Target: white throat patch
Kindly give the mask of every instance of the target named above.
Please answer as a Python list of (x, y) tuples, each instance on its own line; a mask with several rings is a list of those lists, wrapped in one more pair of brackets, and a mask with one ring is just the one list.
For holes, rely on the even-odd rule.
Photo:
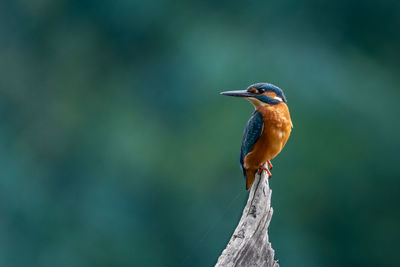
[(258, 108), (266, 105), (267, 104), (255, 98), (249, 97), (247, 97), (247, 101), (248, 100), (253, 104), (256, 109)]
[[(247, 97), (247, 101), (248, 100), (253, 104), (256, 109), (263, 106), (267, 105), (267, 104), (255, 98), (249, 97)], [(282, 98), (276, 96), (276, 97), (273, 98), (278, 101), (283, 102)]]

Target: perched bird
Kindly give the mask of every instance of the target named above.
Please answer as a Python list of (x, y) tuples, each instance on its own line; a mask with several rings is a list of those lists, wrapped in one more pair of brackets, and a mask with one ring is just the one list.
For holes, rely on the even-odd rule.
[[(271, 176), (272, 163), (269, 161), (277, 156), (285, 145), (290, 135), (293, 126), (291, 120), (286, 98), (282, 90), (277, 86), (267, 83), (257, 83), (250, 86), (245, 90), (223, 92), (220, 94), (224, 95), (247, 98), (254, 106), (255, 110), (248, 122), (244, 131), (240, 154), (240, 165), (246, 180), (246, 191), (252, 186), (257, 172), (264, 170), (268, 173), (269, 177)], [(263, 166), (267, 162), (269, 169)]]

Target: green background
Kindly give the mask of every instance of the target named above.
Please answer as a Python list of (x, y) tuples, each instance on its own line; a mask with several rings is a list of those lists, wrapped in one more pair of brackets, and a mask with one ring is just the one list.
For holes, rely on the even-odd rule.
[(212, 266), (228, 241), (239, 219), (247, 197), (238, 161), (242, 132), (253, 108), (246, 100), (219, 96), (220, 91), (244, 89), (254, 82), (270, 82), (282, 88), (287, 96), (294, 126), (293, 132), (284, 150), (273, 162), (272, 203), (275, 211), (270, 228), (270, 239), (282, 266), (395, 266), (399, 264), (400, 189), (399, 154), (400, 2), (392, 0), (376, 1), (232, 1), (38, 0), (0, 1), (0, 266)]

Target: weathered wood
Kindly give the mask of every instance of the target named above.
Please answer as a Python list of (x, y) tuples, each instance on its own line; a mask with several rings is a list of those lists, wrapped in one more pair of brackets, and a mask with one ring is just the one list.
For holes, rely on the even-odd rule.
[(268, 228), (272, 217), (273, 211), (271, 204), (271, 191), (269, 184), (267, 172), (263, 171), (261, 176), (257, 174), (253, 185), (249, 194), (248, 200), (239, 223), (234, 232), (227, 246), (218, 259), (216, 267), (257, 267), (261, 266), (270, 267), (279, 267), (278, 261), (274, 260), (274, 252), (269, 241), (268, 234)]

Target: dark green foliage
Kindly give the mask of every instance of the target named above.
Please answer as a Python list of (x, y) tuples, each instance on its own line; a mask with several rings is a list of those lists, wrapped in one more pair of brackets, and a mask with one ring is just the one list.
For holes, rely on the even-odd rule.
[(80, 1), (20, 0), (0, 2), (0, 266), (178, 266), (211, 266), (225, 246), (240, 216), (246, 195), (237, 158), (244, 126), (252, 112), (252, 105), (243, 100), (219, 96), (219, 91), (244, 89), (254, 82), (271, 82), (284, 90), (291, 111), (294, 128), (286, 148), (273, 163), (272, 202), (275, 212), (270, 229), (271, 241), (282, 266), (394, 266), (398, 263), (400, 211), (399, 132), (400, 67), (399, 1), (254, 1), (241, 3), (206, 1)]

